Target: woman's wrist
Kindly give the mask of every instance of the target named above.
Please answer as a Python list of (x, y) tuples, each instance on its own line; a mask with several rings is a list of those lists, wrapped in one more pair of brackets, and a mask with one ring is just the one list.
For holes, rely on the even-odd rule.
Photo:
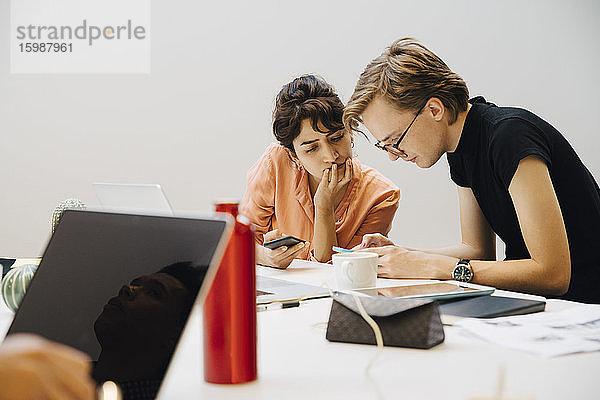
[(264, 250), (265, 248), (257, 243), (255, 249), (256, 263), (262, 265), (267, 265), (265, 262)]
[(323, 213), (329, 212), (333, 209), (330, 199), (328, 199), (324, 197), (319, 197), (315, 196), (314, 201), (314, 203), (315, 211)]
[(313, 238), (313, 256), (320, 262), (326, 262), (330, 260), (332, 252), (331, 247), (337, 244), (335, 228), (335, 222), (333, 214), (333, 210), (324, 210), (315, 210), (315, 226)]
[(334, 210), (331, 204), (327, 202), (322, 202), (321, 204), (315, 203), (315, 210), (316, 216), (317, 218), (322, 217), (329, 217), (333, 215)]

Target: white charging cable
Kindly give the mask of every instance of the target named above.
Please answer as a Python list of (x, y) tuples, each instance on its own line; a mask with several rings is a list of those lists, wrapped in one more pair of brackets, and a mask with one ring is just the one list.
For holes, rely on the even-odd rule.
[[(376, 339), (377, 351), (365, 367), (365, 375), (374, 387), (377, 394), (377, 398), (384, 399), (384, 397), (378, 384), (374, 377), (371, 375), (370, 371), (372, 367), (381, 354), (384, 346), (381, 330), (377, 323), (373, 319), (366, 311), (363, 305), (356, 294), (351, 294), (363, 319), (366, 321), (373, 331)], [(323, 287), (327, 288), (331, 297), (335, 295), (325, 280), (314, 291), (304, 296), (294, 299), (289, 299), (285, 302), (294, 301), (302, 301), (313, 296), (320, 291)], [(327, 322), (314, 324), (313, 327), (319, 327), (322, 325), (327, 326)]]
[(357, 295), (352, 294), (352, 296), (362, 317), (369, 325), (373, 331), (376, 339), (377, 351), (368, 363), (365, 369), (365, 374), (374, 387), (376, 392), (379, 399), (384, 399), (383, 394), (374, 376), (370, 372), (372, 367), (381, 354), (384, 346), (381, 330), (377, 323), (374, 320), (366, 311), (362, 303), (359, 299)]

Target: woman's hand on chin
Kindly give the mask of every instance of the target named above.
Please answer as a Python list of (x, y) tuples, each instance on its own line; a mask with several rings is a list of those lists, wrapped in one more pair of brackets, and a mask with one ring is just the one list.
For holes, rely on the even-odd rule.
[(352, 177), (352, 161), (349, 157), (345, 162), (345, 173), (340, 178), (338, 171), (338, 165), (334, 163), (331, 168), (324, 170), (321, 180), (314, 196), (314, 202), (316, 210), (331, 211), (335, 208), (336, 204), (333, 204), (335, 200), (340, 198), (341, 192), (345, 190)]

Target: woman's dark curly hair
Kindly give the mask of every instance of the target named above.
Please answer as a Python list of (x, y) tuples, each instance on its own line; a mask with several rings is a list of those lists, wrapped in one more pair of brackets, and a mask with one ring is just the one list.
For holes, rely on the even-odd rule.
[(314, 75), (302, 75), (283, 87), (277, 96), (273, 116), (273, 133), (279, 142), (294, 153), (293, 140), (300, 134), (302, 121), (309, 118), (313, 130), (326, 134), (344, 129), (344, 125), (342, 121), (344, 106), (339, 97), (335, 92), (333, 87), (322, 78)]

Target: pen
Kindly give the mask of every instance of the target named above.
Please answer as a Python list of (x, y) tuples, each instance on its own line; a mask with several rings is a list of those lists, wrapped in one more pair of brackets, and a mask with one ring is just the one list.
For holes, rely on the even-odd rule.
[(350, 253), (354, 251), (352, 250), (343, 248), (335, 246), (332, 246), (332, 250), (339, 253)]
[[(340, 253), (352, 253), (355, 251), (353, 250), (337, 247), (338, 246), (332, 246), (332, 250), (335, 252)], [(382, 255), (378, 255), (378, 258), (382, 257)]]
[(301, 302), (297, 301), (288, 301), (286, 302), (281, 302), (266, 304), (257, 305), (257, 311), (262, 311), (273, 310), (291, 308), (299, 307)]

